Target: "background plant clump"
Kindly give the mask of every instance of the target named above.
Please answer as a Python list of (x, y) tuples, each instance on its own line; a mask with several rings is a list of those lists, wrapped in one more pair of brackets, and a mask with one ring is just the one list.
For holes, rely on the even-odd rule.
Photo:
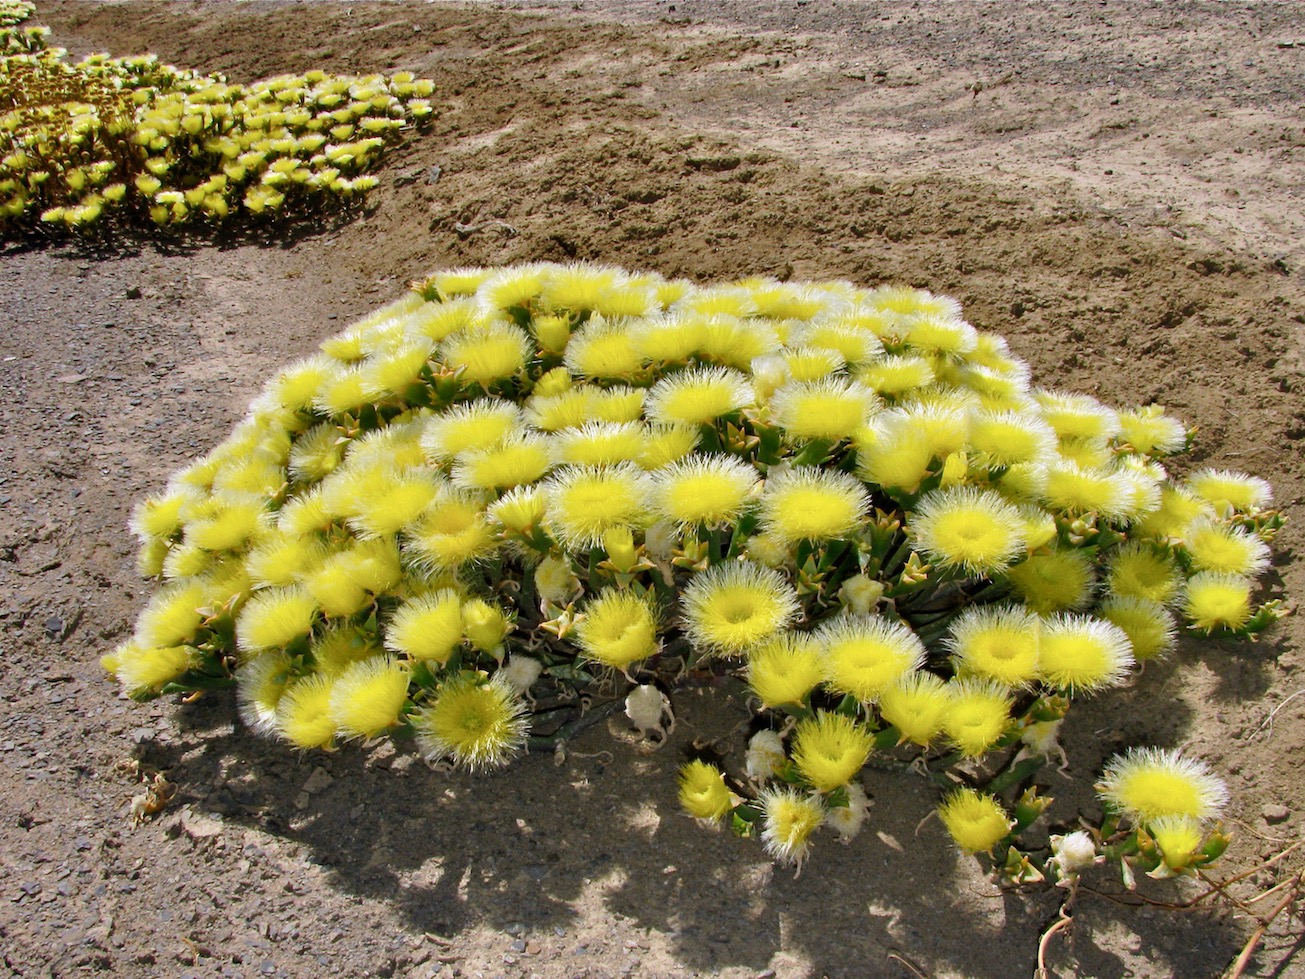
[(1056, 734), (1073, 701), (1133, 680), (1140, 663), (1170, 654), (1178, 631), (1251, 638), (1281, 613), (1255, 596), (1280, 519), (1262, 479), (1208, 468), (1174, 480), (1161, 460), (1188, 447), (1189, 433), (1157, 406), (1117, 410), (1084, 395), (1038, 388), (1001, 336), (969, 325), (956, 301), (918, 289), (750, 278), (709, 287), (596, 265), (531, 265), (438, 272), (274, 377), (231, 436), (134, 511), (142, 572), (160, 582), (129, 641), (104, 661), (131, 698), (235, 686), (240, 715), (254, 730), (306, 750), (386, 736), (412, 741), (427, 760), (479, 768), (506, 763), (528, 740), (543, 747), (604, 712), (622, 708), (635, 735), (654, 745), (673, 724), (676, 689), (740, 676), (756, 718), (742, 760), (705, 750), (680, 770), (680, 799), (690, 814), (760, 838), (776, 859), (800, 866), (821, 826), (851, 840), (867, 815), (861, 772), (868, 763), (912, 765), (946, 789), (937, 812), (963, 851), (989, 853), (1010, 880), (1073, 882), (1081, 868), (1106, 858), (1160, 876), (1193, 871), (1222, 852), (1224, 786), (1197, 758), (1140, 747), (1111, 762), (1098, 785), (1106, 810), (1099, 824), (1055, 834), (1035, 853), (1016, 839), (1048, 806), (1033, 780), (1060, 752)]
[(100, 53), (71, 64), (64, 49), (46, 47), (47, 27), (23, 25), (34, 9), (30, 3), (7, 0), (0, 11), (0, 234), (13, 235), (40, 229), (87, 229), (103, 227), (112, 219), (164, 226), (209, 226), (237, 217), (252, 220), (307, 216), (326, 207), (359, 200), (378, 179), (369, 172), (401, 130), (432, 118), (434, 84), (409, 72), (361, 77), (336, 76), (317, 69), (240, 86), (220, 77), (165, 65), (152, 55), (116, 59)]

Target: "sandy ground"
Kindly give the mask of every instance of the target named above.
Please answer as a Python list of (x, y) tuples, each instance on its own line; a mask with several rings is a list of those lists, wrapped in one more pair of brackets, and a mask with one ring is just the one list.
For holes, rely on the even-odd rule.
[[(223, 437), (267, 375), (437, 266), (578, 257), (706, 279), (755, 273), (919, 285), (959, 297), (973, 323), (1006, 334), (1042, 384), (1086, 391), (1117, 404), (1165, 403), (1200, 434), (1184, 465), (1239, 468), (1269, 479), (1292, 520), (1279, 538), (1265, 595), (1299, 599), (1305, 469), (1305, 206), (1305, 9), (1290, 3), (1027, 4), (584, 0), (480, 5), (329, 3), (39, 4), (38, 18), (72, 51), (155, 52), (167, 61), (248, 80), (318, 66), (344, 73), (406, 68), (438, 80), (442, 111), (432, 130), (390, 153), (368, 211), (349, 222), (297, 229), (275, 242), (7, 246), (0, 255), (0, 698), (0, 965), (19, 976), (450, 976), (1003, 977), (1032, 975), (1040, 933), (1056, 918), (1060, 894), (1002, 892), (925, 817), (937, 799), (924, 779), (868, 769), (872, 827), (849, 848), (822, 842), (799, 878), (774, 869), (755, 844), (705, 832), (676, 811), (673, 772), (689, 739), (719, 735), (737, 721), (719, 694), (685, 693), (674, 742), (645, 756), (593, 729), (562, 760), (533, 755), (490, 777), (443, 776), (390, 749), (296, 756), (248, 736), (225, 698), (136, 706), (120, 699), (96, 662), (127, 633), (148, 590), (136, 577), (125, 519), (133, 502)], [(1048, 776), (1059, 824), (1095, 806), (1084, 785), (1109, 753), (1129, 744), (1186, 745), (1228, 778), (1237, 838), (1218, 876), (1253, 870), (1305, 834), (1303, 625), (1294, 615), (1255, 646), (1191, 642), (1126, 688), (1076, 708), (1065, 739), (1077, 783)], [(1247, 908), (1181, 912), (1139, 903), (1106, 874), (1094, 877), (1047, 954), (1055, 976), (1221, 976), (1280, 892)], [(1245, 975), (1302, 976), (1299, 917), (1277, 917)], [(159, 770), (180, 787), (175, 802), (154, 821), (133, 829), (127, 802)], [(1298, 850), (1234, 888), (1245, 899), (1301, 873)], [(1194, 887), (1148, 884), (1148, 899), (1180, 902)]]

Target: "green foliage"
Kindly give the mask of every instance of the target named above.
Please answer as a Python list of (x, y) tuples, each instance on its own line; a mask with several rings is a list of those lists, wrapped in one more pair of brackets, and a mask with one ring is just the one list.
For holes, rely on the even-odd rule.
[(97, 54), (72, 64), (62, 49), (46, 49), (47, 28), (17, 26), (30, 11), (14, 4), (0, 15), (0, 220), (0, 233), (37, 227), (89, 229), (113, 218), (171, 226), (212, 225), (232, 218), (267, 219), (306, 215), (335, 203), (356, 201), (377, 182), (369, 171), (401, 130), (431, 118), (433, 83), (404, 71), (391, 76), (348, 77), (313, 70), (301, 76), (282, 76), (246, 86), (160, 63), (153, 55), (121, 59)]
[(1161, 752), (1134, 754), (1110, 768), (1103, 783), (1107, 822), (1038, 856), (1013, 843), (1050, 803), (1031, 789), (1073, 701), (1128, 681), (1140, 662), (1169, 654), (1180, 626), (1197, 633), (1248, 637), (1279, 614), (1251, 597), (1280, 518), (1261, 479), (1208, 469), (1172, 480), (1159, 460), (1187, 448), (1187, 431), (1156, 406), (1118, 412), (1088, 396), (1038, 388), (1002, 338), (967, 324), (954, 300), (913, 289), (748, 279), (710, 287), (602, 267), (541, 265), (437, 273), (273, 378), (231, 437), (135, 510), (143, 572), (161, 582), (129, 641), (105, 661), (132, 698), (235, 683), (241, 715), (254, 730), (306, 749), (385, 734), (413, 738), (424, 756), (479, 766), (505, 763), (528, 735), (525, 695), (566, 701), (602, 674), (617, 683), (633, 727), (652, 740), (673, 725), (673, 688), (696, 677), (734, 673), (747, 681), (761, 720), (741, 766), (727, 772), (699, 758), (680, 775), (686, 809), (761, 838), (775, 858), (800, 864), (822, 823), (849, 839), (867, 816), (860, 773), (867, 763), (913, 763), (951, 791), (939, 812), (961, 848), (991, 854), (1011, 880), (1070, 879), (1103, 854), (1156, 874), (1188, 872), (1221, 851), (1223, 788), (1198, 762)]

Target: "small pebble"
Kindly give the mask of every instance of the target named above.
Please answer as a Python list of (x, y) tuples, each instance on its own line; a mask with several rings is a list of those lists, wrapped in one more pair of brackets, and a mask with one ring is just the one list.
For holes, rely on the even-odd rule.
[(1271, 824), (1276, 824), (1284, 822), (1290, 817), (1290, 811), (1288, 807), (1280, 803), (1267, 803), (1262, 808), (1262, 815), (1266, 823)]

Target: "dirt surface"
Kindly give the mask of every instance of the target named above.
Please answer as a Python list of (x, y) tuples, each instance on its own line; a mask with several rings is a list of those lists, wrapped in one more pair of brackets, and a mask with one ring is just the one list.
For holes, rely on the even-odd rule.
[[(243, 81), (316, 66), (346, 73), (407, 68), (437, 80), (443, 109), (432, 129), (391, 153), (365, 215), (286, 233), (283, 240), (14, 246), (0, 254), (0, 785), (0, 965), (19, 976), (777, 976), (1028, 977), (1062, 894), (1004, 892), (946, 844), (926, 779), (870, 769), (871, 827), (848, 849), (824, 839), (799, 877), (774, 869), (757, 844), (703, 831), (676, 809), (673, 772), (689, 739), (722, 735), (736, 722), (719, 695), (685, 693), (673, 743), (645, 756), (591, 729), (561, 762), (535, 754), (492, 776), (441, 775), (390, 749), (297, 755), (249, 736), (226, 698), (137, 706), (121, 699), (96, 662), (128, 633), (145, 596), (124, 522), (133, 502), (222, 438), (269, 374), (435, 267), (577, 257), (705, 279), (751, 274), (906, 283), (956, 295), (975, 324), (1005, 334), (1042, 384), (1085, 391), (1116, 404), (1164, 403), (1200, 433), (1195, 453), (1180, 463), (1241, 469), (1268, 478), (1291, 520), (1278, 540), (1265, 594), (1299, 600), (1305, 487), (1305, 207), (1305, 9), (1296, 4), (948, 4), (590, 0), (547, 4), (39, 4), (37, 19), (74, 52), (142, 53)], [(1125, 688), (1075, 708), (1064, 739), (1077, 782), (1049, 776), (1059, 824), (1094, 810), (1088, 784), (1108, 754), (1130, 744), (1184, 745), (1228, 778), (1237, 837), (1217, 877), (1252, 869), (1305, 834), (1305, 702), (1301, 618), (1293, 615), (1257, 645), (1190, 642)], [(1075, 904), (1073, 926), (1048, 943), (1054, 976), (1220, 976), (1257, 923), (1247, 913), (1142, 907), (1102, 872)], [(1245, 975), (1305, 975), (1299, 919), (1277, 918)], [(178, 789), (159, 817), (133, 829), (128, 802), (159, 771)], [(1299, 850), (1238, 886), (1251, 896), (1301, 871)], [(1181, 901), (1196, 887), (1147, 882), (1151, 900)], [(1287, 890), (1248, 908), (1265, 913)]]

